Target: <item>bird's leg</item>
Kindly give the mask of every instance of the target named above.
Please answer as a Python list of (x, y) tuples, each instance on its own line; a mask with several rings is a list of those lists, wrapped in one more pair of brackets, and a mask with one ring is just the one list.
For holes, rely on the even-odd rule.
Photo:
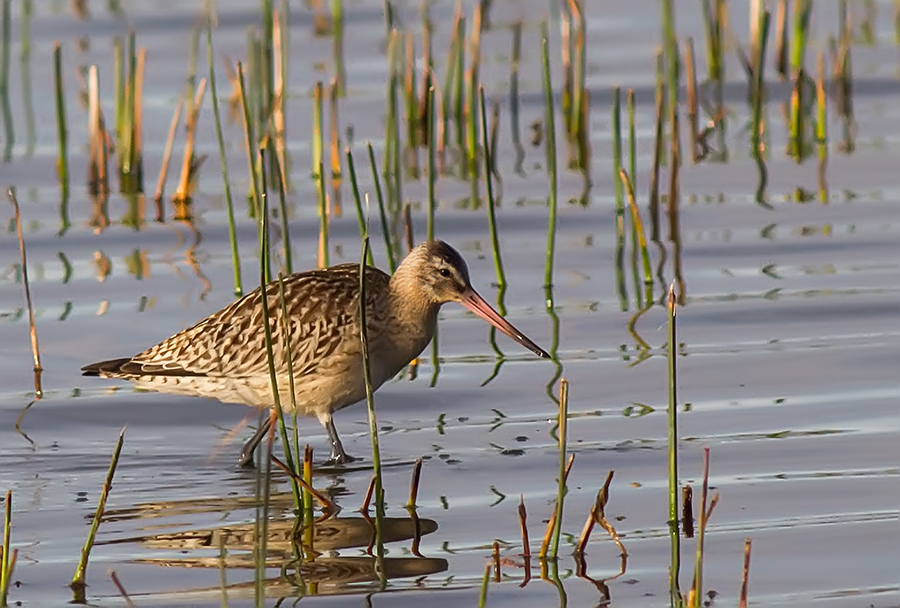
[(357, 459), (347, 454), (343, 447), (332, 418), (329, 416), (323, 423), (327, 431), (332, 448), (331, 455), (328, 461), (329, 464), (343, 464), (355, 461)]
[(254, 434), (244, 445), (241, 450), (239, 458), (239, 466), (246, 468), (252, 468), (254, 464), (254, 453), (259, 444), (268, 433), (273, 425), (274, 417), (271, 415), (265, 418)]

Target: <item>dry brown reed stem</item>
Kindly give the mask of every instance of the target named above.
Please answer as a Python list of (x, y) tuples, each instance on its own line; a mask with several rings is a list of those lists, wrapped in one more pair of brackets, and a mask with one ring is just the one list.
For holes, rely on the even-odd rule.
[(136, 605), (130, 597), (120, 580), (115, 570), (109, 568), (108, 574), (119, 592), (128, 608), (136, 608)]
[(745, 540), (744, 553), (739, 604), (740, 608), (747, 608), (749, 572), (752, 541), (752, 539), (748, 536)]
[(167, 177), (168, 169), (173, 150), (175, 136), (183, 105), (183, 99), (179, 99), (171, 120), (167, 137), (166, 144), (155, 195), (155, 202), (160, 203), (163, 197), (165, 184)]
[(42, 370), (38, 340), (30, 291), (30, 284), (28, 278), (26, 250), (22, 226), (20, 208), (17, 199), (15, 187), (9, 186), (7, 193), (13, 207), (21, 261), (22, 275), (26, 305), (28, 312), (31, 345), (33, 357), (37, 397), (40, 397), (42, 393), (40, 385), (40, 374)]
[(420, 481), (423, 462), (423, 458), (419, 457), (415, 463), (411, 480), (410, 494), (409, 496), (408, 507), (413, 508), (417, 507), (416, 502)]
[(185, 116), (185, 129), (186, 133), (181, 175), (178, 186), (173, 196), (173, 200), (177, 202), (185, 202), (190, 200), (196, 183), (197, 171), (205, 156), (195, 159), (194, 152), (196, 130), (206, 86), (206, 79), (202, 78), (198, 85), (191, 109)]
[(90, 66), (88, 81), (88, 122), (90, 145), (89, 176), (89, 189), (92, 194), (107, 193), (108, 189), (107, 160), (108, 156), (107, 141), (104, 121), (100, 105), (99, 90), (99, 79), (97, 65)]
[(517, 509), (520, 524), (523, 547), (523, 557), (527, 558), (531, 557), (529, 536), (527, 526), (527, 513), (524, 501), (524, 497), (520, 494), (520, 502)]
[(411, 206), (409, 202), (405, 202), (403, 212), (405, 238), (407, 246), (407, 253), (411, 252), (415, 245), (414, 240), (414, 234), (412, 217), (411, 212)]
[(303, 477), (298, 475), (290, 469), (287, 465), (274, 455), (270, 456), (272, 462), (293, 479), (306, 491), (316, 499), (325, 510), (333, 512), (337, 510), (337, 506), (324, 495), (318, 491), (311, 485), (306, 482)]
[[(548, 522), (548, 526), (544, 536), (539, 556), (543, 558), (546, 556), (553, 534), (555, 520), (558, 507), (558, 503), (554, 505), (554, 509)], [(564, 486), (567, 482), (568, 477), (575, 458), (575, 453), (570, 454), (565, 468), (565, 472), (563, 476), (563, 484)]]
[(693, 501), (692, 487), (687, 485), (682, 488), (682, 527), (685, 538), (692, 538), (694, 535)]
[(787, 12), (787, 0), (779, 0), (776, 19), (776, 70), (782, 82), (788, 78), (788, 45)]
[(375, 475), (371, 480), (364, 498), (360, 511), (364, 513), (368, 513), (369, 508), (374, 491), (376, 480)]
[(493, 576), (494, 582), (499, 583), (501, 579), (500, 550), (498, 541), (494, 539), (492, 547), (492, 554)]

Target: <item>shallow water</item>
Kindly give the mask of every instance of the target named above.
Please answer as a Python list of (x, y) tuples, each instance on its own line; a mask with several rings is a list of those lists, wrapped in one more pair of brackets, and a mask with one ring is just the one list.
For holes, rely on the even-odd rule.
[[(254, 474), (234, 467), (239, 442), (226, 439), (249, 412), (245, 406), (135, 391), (125, 383), (80, 377), (82, 364), (137, 352), (230, 303), (233, 292), (227, 225), (209, 100), (200, 120), (198, 153), (207, 154), (191, 223), (156, 219), (155, 205), (111, 195), (105, 214), (86, 195), (86, 113), (77, 102), (77, 67), (98, 62), (107, 115), (112, 113), (111, 40), (133, 26), (148, 52), (145, 98), (147, 191), (153, 191), (172, 108), (183, 88), (191, 28), (200, 5), (124, 3), (122, 17), (92, 5), (90, 19), (76, 20), (68, 6), (38, 3), (30, 22), (34, 133), (30, 138), (16, 32), (9, 90), (16, 135), (1, 177), (18, 188), (42, 360), (44, 398), (26, 412), (19, 435), (15, 420), (35, 395), (16, 235), (10, 206), (0, 206), (0, 344), (0, 488), (14, 491), (13, 544), (20, 551), (11, 598), (28, 606), (57, 605), (71, 597), (66, 586), (76, 565), (118, 432), (127, 425), (125, 444), (87, 578), (92, 605), (124, 604), (106, 571), (114, 568), (137, 605), (250, 605), (255, 575), (246, 555), (253, 518)], [(704, 446), (711, 448), (711, 485), (722, 495), (708, 528), (704, 587), (718, 592), (717, 605), (735, 605), (745, 537), (753, 537), (749, 598), (759, 605), (824, 606), (897, 605), (897, 463), (900, 284), (896, 108), (898, 91), (890, 2), (876, 3), (875, 45), (854, 44), (856, 147), (851, 155), (831, 147), (823, 202), (814, 158), (799, 166), (784, 155), (785, 127), (776, 101), (769, 104), (772, 150), (763, 205), (754, 201), (759, 178), (743, 125), (747, 112), (741, 68), (729, 57), (729, 162), (683, 166), (677, 243), (663, 214), (660, 245), (651, 244), (661, 278), (653, 286), (656, 302), (675, 277), (685, 296), (679, 314), (679, 384), (682, 481), (699, 489)], [(613, 179), (610, 160), (610, 86), (634, 87), (637, 95), (639, 203), (646, 193), (653, 139), (653, 56), (660, 34), (657, 3), (643, 0), (589, 14), (588, 85), (592, 88), (592, 188), (583, 203), (583, 177), (562, 173), (553, 302), (558, 321), (558, 355), (571, 386), (569, 441), (576, 458), (569, 482), (564, 530), (576, 538), (608, 470), (615, 470), (607, 511), (630, 555), (622, 576), (617, 548), (598, 530), (587, 550), (587, 577), (578, 577), (567, 536), (558, 567), (568, 605), (667, 605), (669, 554), (667, 521), (665, 309), (656, 304), (629, 326), (639, 309), (627, 250), (624, 284), (617, 275)], [(556, 367), (498, 336), (505, 358), (498, 369), (485, 325), (453, 304), (441, 316), (438, 370), (426, 349), (414, 381), (406, 375), (382, 387), (377, 398), (389, 516), (397, 519), (387, 574), (391, 605), (474, 605), (494, 539), (508, 559), (501, 583), (489, 586), (488, 606), (560, 604), (560, 589), (536, 578), (524, 587), (516, 505), (525, 496), (532, 540), (539, 539), (555, 498), (558, 455), (553, 434)], [(546, 349), (557, 340), (542, 285), (547, 216), (543, 150), (529, 145), (528, 125), (542, 116), (537, 22), (544, 3), (495, 3), (485, 40), (483, 79), (502, 101), (499, 165), (503, 191), (498, 220), (508, 284), (505, 299), (511, 321)], [(295, 268), (314, 267), (318, 221), (308, 171), (312, 81), (331, 76), (331, 38), (313, 36), (308, 10), (293, 7), (288, 125), (294, 190), (289, 199)], [(308, 572), (305, 602), (328, 601), (358, 606), (377, 588), (357, 512), (372, 473), (365, 463), (344, 470), (322, 469), (315, 483), (341, 506), (318, 571)], [(341, 105), (341, 126), (353, 126), (362, 189), (372, 190), (362, 141), (372, 139), (381, 155), (386, 64), (381, 4), (363, 1), (346, 6), (349, 98)], [(494, 302), (496, 289), (485, 210), (468, 204), (469, 184), (447, 176), (438, 183), (437, 235), (461, 249), (480, 293)], [(55, 113), (50, 91), (52, 42), (59, 38), (65, 49), (72, 197), (63, 210), (55, 175)], [(245, 215), (246, 170), (241, 129), (227, 126), (245, 286), (258, 282), (255, 223)], [(509, 23), (525, 16), (522, 67), (523, 173), (518, 175), (507, 110)], [(245, 54), (245, 27), (258, 21), (258, 8), (220, 1), (215, 53), (237, 59)], [(342, 215), (331, 222), (331, 263), (358, 260), (359, 241), (351, 195), (344, 184)], [(353, 407), (335, 416), (348, 452), (370, 456), (365, 408)], [(417, 514), (422, 519), (420, 557), (412, 553), (406, 497), (413, 460), (425, 457)], [(453, 3), (435, 2), (435, 49), (447, 49)], [(403, 194), (415, 203), (416, 237), (424, 237), (424, 182), (408, 181)], [(302, 591), (270, 569), (266, 594), (292, 602)], [(677, 16), (678, 35), (704, 40), (699, 17), (685, 6)], [(328, 444), (318, 423), (304, 421), (302, 432), (322, 460)], [(819, 36), (837, 27), (832, 8), (816, 4), (815, 21)], [(732, 26), (745, 39), (747, 12), (733, 5)], [(693, 541), (685, 541), (682, 586), (691, 573)], [(418, 9), (400, 11), (402, 22), (418, 30)], [(275, 519), (286, 520), (291, 501), (278, 498)], [(771, 99), (781, 101), (787, 89), (773, 81)], [(287, 554), (270, 540), (274, 565)], [(834, 116), (829, 132), (839, 138), (842, 125)], [(375, 241), (376, 261), (384, 266), (384, 249)], [(220, 69), (219, 97), (230, 89)], [(13, 33), (23, 20), (15, 5)]]

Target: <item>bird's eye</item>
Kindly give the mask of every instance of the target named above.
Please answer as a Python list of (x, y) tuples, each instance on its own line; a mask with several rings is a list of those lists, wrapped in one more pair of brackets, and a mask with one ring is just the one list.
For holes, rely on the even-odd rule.
[(449, 278), (451, 277), (451, 273), (449, 269), (447, 268), (440, 268), (438, 272), (441, 276), (445, 278)]

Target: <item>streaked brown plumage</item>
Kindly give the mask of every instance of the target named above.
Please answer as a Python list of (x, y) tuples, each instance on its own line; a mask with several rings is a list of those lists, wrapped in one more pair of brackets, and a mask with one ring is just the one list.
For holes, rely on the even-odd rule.
[[(128, 379), (141, 388), (171, 393), (203, 396), (260, 407), (272, 407), (273, 401), (262, 321), (260, 288), (209, 317), (133, 357), (99, 362), (82, 367), (84, 375)], [(295, 274), (284, 279), (297, 408), (300, 415), (316, 416), (327, 429), (332, 445), (332, 461), (342, 463), (350, 459), (343, 449), (331, 417), (333, 412), (365, 398), (359, 326), (359, 264), (346, 264)], [(503, 319), (471, 288), (467, 266), (458, 252), (442, 241), (428, 241), (415, 248), (391, 276), (375, 268), (366, 267), (366, 311), (372, 381), (376, 390), (422, 352), (434, 335), (438, 311), (443, 303), (456, 300), (543, 358), (550, 356)], [(265, 287), (281, 406), (290, 408), (288, 369), (278, 285), (276, 280)], [(271, 422), (262, 426), (242, 450), (241, 464), (250, 464), (256, 445), (268, 430)]]

